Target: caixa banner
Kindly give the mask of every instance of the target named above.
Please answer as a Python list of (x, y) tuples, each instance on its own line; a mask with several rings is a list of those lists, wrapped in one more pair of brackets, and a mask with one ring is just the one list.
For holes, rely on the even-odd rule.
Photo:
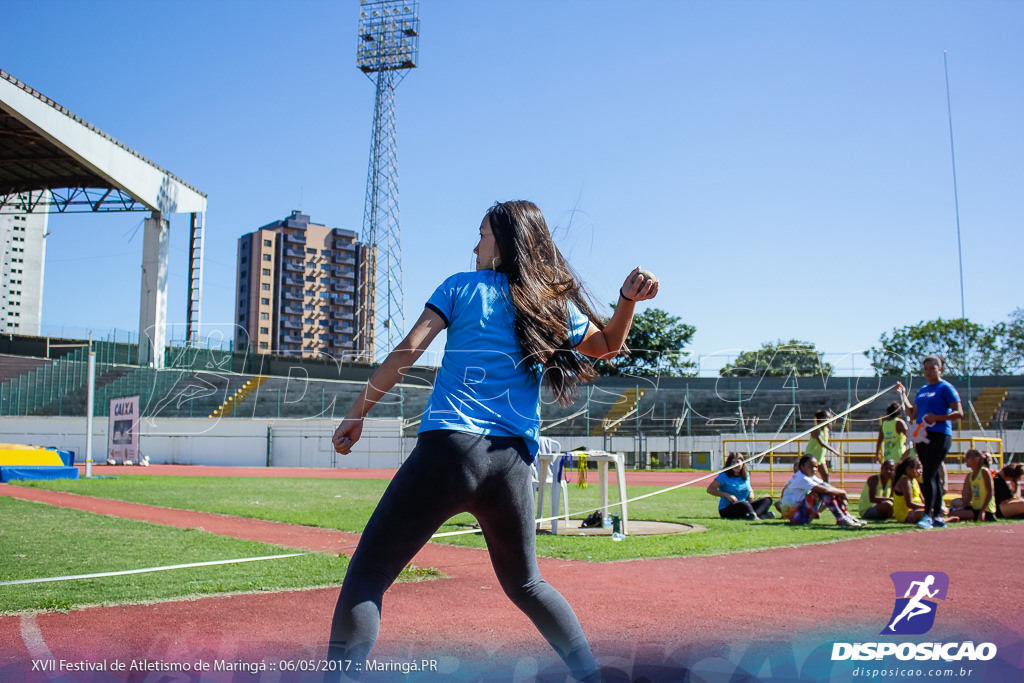
[(117, 398), (110, 400), (108, 432), (108, 463), (115, 464), (138, 464), (139, 444), (139, 435), (138, 430), (140, 397), (136, 396)]

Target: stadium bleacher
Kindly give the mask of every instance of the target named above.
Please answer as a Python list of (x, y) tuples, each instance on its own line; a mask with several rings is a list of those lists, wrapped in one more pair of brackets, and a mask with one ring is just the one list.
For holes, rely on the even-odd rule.
[[(573, 405), (561, 406), (542, 390), (542, 427), (557, 424), (550, 433), (568, 436), (600, 435), (601, 423), (622, 395), (640, 396), (635, 411), (616, 424), (616, 436), (700, 436), (726, 433), (791, 434), (811, 427), (815, 410), (826, 408), (839, 413), (897, 381), (893, 378), (864, 377), (798, 378), (644, 378), (619, 376), (583, 386)], [(231, 410), (232, 418), (341, 418), (373, 370), (371, 366), (292, 358), (266, 357), (218, 352), (167, 350), (173, 367), (159, 370), (131, 365), (132, 345), (93, 343), (98, 350), (95, 415), (105, 415), (110, 399), (139, 394), (142, 416), (205, 418), (212, 415), (232, 397), (238, 397)], [(84, 347), (55, 359), (9, 354), (0, 355), (0, 415), (84, 415), (86, 398)], [(1005, 389), (1005, 399), (994, 410), (987, 429), (995, 431), (1024, 429), (1024, 376), (995, 377), (950, 378), (964, 396), (975, 402), (988, 386)], [(418, 367), (370, 412), (370, 417), (402, 417), (413, 431), (426, 406), (434, 370)], [(838, 429), (872, 433), (892, 394), (854, 412)], [(259, 375), (262, 379), (251, 392), (236, 392)]]

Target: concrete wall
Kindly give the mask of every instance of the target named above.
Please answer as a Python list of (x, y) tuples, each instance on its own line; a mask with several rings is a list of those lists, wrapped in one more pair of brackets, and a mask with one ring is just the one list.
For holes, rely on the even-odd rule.
[[(173, 418), (150, 421), (144, 418), (140, 423), (140, 454), (149, 457), (152, 464), (170, 464), (266, 467), (269, 441), (271, 464), (278, 467), (357, 468), (397, 468), (412, 447), (412, 440), (403, 438), (398, 419), (366, 420), (358, 451), (345, 457), (335, 453), (330, 441), (338, 420), (301, 420)], [(77, 464), (85, 463), (86, 419), (78, 417), (0, 417), (0, 442), (59, 447), (75, 451)], [(93, 418), (93, 461), (101, 464), (106, 461), (108, 434), (108, 418)]]
[[(140, 452), (156, 464), (175, 464), (261, 467), (267, 466), (269, 442), (272, 467), (356, 468), (397, 468), (414, 446), (415, 438), (403, 436), (399, 419), (367, 419), (357, 451), (347, 456), (340, 456), (333, 451), (330, 440), (337, 425), (335, 419), (268, 419), (144, 418), (140, 424)], [(648, 463), (647, 454), (690, 453), (710, 453), (710, 469), (722, 468), (723, 450), (755, 454), (770, 447), (766, 435), (759, 435), (760, 440), (747, 443), (734, 441), (749, 438), (743, 434), (684, 437), (648, 437), (639, 456), (637, 441), (631, 436), (614, 437), (606, 443), (602, 437), (544, 435), (559, 442), (562, 451), (581, 447), (627, 453), (627, 461), (642, 468)], [(76, 451), (76, 463), (84, 463), (86, 420), (80, 417), (1, 417), (0, 422), (0, 442), (59, 447)], [(93, 459), (101, 463), (106, 461), (108, 418), (94, 418)], [(1024, 453), (1024, 431), (1017, 430), (1004, 433), (1004, 453)], [(873, 453), (877, 432), (854, 432), (849, 436), (865, 440), (852, 446), (852, 452)], [(980, 432), (962, 432), (955, 437), (981, 436)], [(791, 444), (784, 449), (788, 454), (799, 451)], [(773, 438), (777, 442), (790, 436), (784, 434)], [(967, 447), (954, 444), (954, 452)]]

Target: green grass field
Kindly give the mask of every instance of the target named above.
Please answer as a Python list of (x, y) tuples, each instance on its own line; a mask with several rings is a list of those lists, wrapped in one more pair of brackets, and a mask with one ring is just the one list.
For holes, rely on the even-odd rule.
[[(22, 485), (147, 504), (360, 532), (388, 483), (383, 480), (302, 479), (187, 477), (133, 475), (119, 478), (22, 483)], [(717, 500), (706, 494), (703, 486), (695, 485), (636, 502), (629, 507), (630, 518), (694, 524), (706, 527), (707, 531), (678, 535), (650, 537), (630, 537), (618, 544), (605, 537), (538, 536), (538, 554), (549, 557), (597, 561), (615, 561), (641, 558), (703, 555), (843, 540), (856, 536), (912, 531), (912, 527), (891, 523), (870, 525), (865, 531), (835, 528), (827, 512), (823, 519), (804, 527), (793, 527), (780, 520), (761, 522), (725, 521), (717, 516)], [(594, 484), (582, 490), (573, 485), (569, 491), (571, 510), (585, 510), (599, 506), (599, 488)], [(468, 513), (452, 518), (440, 531), (450, 531), (469, 528), (475, 521)], [(467, 535), (444, 539), (445, 543), (475, 547), (485, 547), (481, 535)], [(630, 498), (653, 491), (654, 487), (626, 487)]]
[[(0, 580), (70, 575), (285, 553), (290, 549), (218, 536), (197, 530), (171, 528), (0, 497), (0, 511), (6, 523), (0, 531)], [(18, 485), (154, 505), (360, 532), (388, 483), (382, 480), (234, 478), (132, 475), (118, 478), (25, 482)], [(707, 528), (703, 531), (668, 536), (631, 536), (621, 543), (599, 535), (593, 537), (538, 535), (537, 545), (540, 556), (589, 561), (608, 561), (717, 554), (838, 541), (883, 533), (917, 533), (914, 527), (893, 523), (873, 524), (863, 530), (840, 529), (831, 524), (830, 515), (807, 526), (793, 527), (781, 520), (754, 522), (721, 520), (717, 514), (717, 502), (697, 484), (630, 504), (630, 519), (689, 523)], [(68, 609), (94, 604), (138, 603), (224, 593), (283, 590), (340, 584), (348, 560), (316, 553), (297, 558), (96, 579), (5, 587), (0, 593), (0, 614), (35, 609)], [(599, 506), (599, 487), (592, 485), (585, 489), (570, 486), (570, 508), (579, 512)], [(467, 513), (451, 519), (440, 531), (470, 529), (475, 520)], [(446, 544), (484, 548), (480, 534), (443, 539)], [(408, 570), (405, 580), (435, 577), (436, 570)], [(626, 487), (630, 498), (654, 491), (654, 487)]]
[[(288, 554), (297, 551), (273, 545), (223, 537), (195, 529), (180, 529), (0, 497), (0, 579), (6, 581), (120, 571), (160, 566)], [(67, 610), (92, 605), (132, 604), (185, 599), (217, 594), (288, 590), (341, 584), (349, 558), (312, 552), (299, 557), (120, 576), (6, 586), (0, 588), (0, 615), (29, 610)], [(436, 572), (411, 568), (400, 577), (401, 582), (436, 576)]]

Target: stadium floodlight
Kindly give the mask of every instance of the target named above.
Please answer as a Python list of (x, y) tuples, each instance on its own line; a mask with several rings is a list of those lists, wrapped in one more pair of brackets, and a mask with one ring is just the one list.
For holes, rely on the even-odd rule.
[(384, 71), (410, 69), (417, 67), (419, 30), (418, 3), (399, 0), (364, 0), (360, 6), (359, 38), (357, 53), (357, 66), (366, 74)]
[(367, 247), (359, 282), (359, 312), (356, 334), (356, 348), (363, 350), (371, 360), (378, 359), (393, 349), (405, 334), (400, 232), (396, 129), (394, 89), (409, 71), (417, 66), (419, 32), (418, 1), (398, 0), (361, 0), (357, 47), (356, 66), (376, 83), (376, 96), (361, 240)]

